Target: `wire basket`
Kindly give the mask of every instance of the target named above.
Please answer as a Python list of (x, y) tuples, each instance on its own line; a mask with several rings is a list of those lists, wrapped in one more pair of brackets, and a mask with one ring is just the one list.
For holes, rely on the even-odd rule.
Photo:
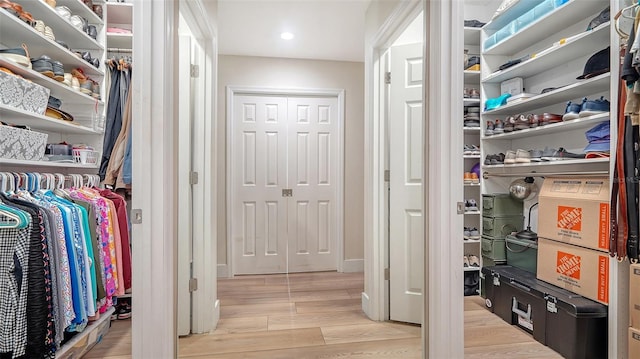
[(89, 165), (94, 165), (97, 164), (98, 152), (93, 150), (87, 149), (78, 149), (74, 148), (73, 151), (74, 162), (77, 163)]

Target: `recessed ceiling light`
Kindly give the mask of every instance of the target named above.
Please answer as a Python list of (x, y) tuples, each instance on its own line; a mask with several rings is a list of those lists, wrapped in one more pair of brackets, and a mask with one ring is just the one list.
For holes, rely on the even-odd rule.
[(286, 40), (290, 40), (294, 38), (294, 35), (292, 33), (288, 32), (284, 32), (280, 35), (282, 39)]

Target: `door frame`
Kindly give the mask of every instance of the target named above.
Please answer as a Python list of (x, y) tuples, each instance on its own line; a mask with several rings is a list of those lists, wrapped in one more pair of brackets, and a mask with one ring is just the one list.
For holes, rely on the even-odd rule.
[(337, 192), (337, 198), (336, 213), (337, 217), (336, 228), (337, 235), (336, 242), (337, 251), (336, 266), (338, 272), (343, 272), (344, 254), (344, 122), (345, 114), (344, 89), (326, 89), (314, 88), (308, 89), (235, 86), (226, 86), (226, 103), (226, 150), (227, 154), (226, 159), (228, 165), (226, 169), (227, 197), (227, 253), (228, 275), (231, 279), (235, 273), (235, 264), (233, 260), (233, 247), (231, 231), (232, 227), (232, 217), (230, 213), (233, 194), (231, 190), (232, 174), (230, 167), (232, 160), (233, 118), (234, 116), (233, 105), (236, 96), (243, 95), (262, 95), (285, 96), (311, 96), (334, 97), (338, 99), (338, 137)]
[[(462, 63), (463, 47), (463, 1), (443, 1), (409, 0), (398, 4), (375, 32), (371, 41), (365, 42), (365, 275), (365, 290), (362, 294), (362, 309), (373, 320), (384, 320), (385, 308), (385, 223), (385, 138), (384, 117), (386, 109), (384, 101), (384, 75), (381, 58), (393, 38), (421, 8), (424, 12), (424, 108), (425, 124), (423, 133), (425, 148), (424, 169), (425, 257), (424, 309), (422, 331), (423, 358), (464, 357), (464, 323), (463, 268), (459, 261), (463, 253), (463, 241), (449, 239), (462, 237), (463, 217), (457, 213), (456, 204), (462, 202), (461, 180), (462, 176), (462, 138), (461, 134), (463, 107), (462, 99), (463, 79)], [(442, 121), (442, 114), (449, 114), (449, 119)], [(428, 96), (435, 93), (439, 96)]]

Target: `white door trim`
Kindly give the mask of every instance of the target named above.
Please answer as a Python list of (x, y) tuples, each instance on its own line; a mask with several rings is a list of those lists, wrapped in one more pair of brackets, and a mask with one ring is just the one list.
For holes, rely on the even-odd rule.
[[(227, 184), (233, 183), (231, 177), (233, 172), (229, 170), (229, 164), (232, 163), (231, 143), (233, 136), (233, 127), (232, 122), (234, 117), (233, 106), (235, 96), (240, 95), (269, 95), (292, 96), (314, 96), (337, 97), (338, 101), (338, 128), (339, 135), (337, 175), (338, 179), (337, 188), (338, 203), (336, 207), (336, 213), (337, 217), (336, 226), (337, 238), (336, 242), (337, 246), (337, 268), (338, 272), (343, 272), (344, 252), (344, 136), (344, 119), (345, 115), (344, 98), (344, 89), (309, 89), (287, 88), (254, 87), (234, 86), (227, 86), (226, 123), (227, 130), (226, 139), (227, 160), (226, 179)], [(233, 260), (233, 248), (231, 234), (232, 216), (227, 215), (227, 262), (229, 277), (233, 277), (235, 270)], [(232, 192), (228, 187), (226, 191), (227, 195), (226, 201), (228, 211), (232, 202)]]

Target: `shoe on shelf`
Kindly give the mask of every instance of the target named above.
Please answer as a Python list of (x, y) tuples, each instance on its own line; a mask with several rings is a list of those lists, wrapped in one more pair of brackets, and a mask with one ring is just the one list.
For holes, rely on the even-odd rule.
[(468, 227), (464, 227), (463, 236), (464, 240), (468, 240), (470, 237), (470, 229)]
[(31, 63), (27, 47), (24, 43), (21, 47), (14, 48), (0, 49), (0, 59), (1, 59), (16, 63), (24, 67), (31, 69), (33, 64)]
[(586, 158), (584, 153), (580, 154), (568, 152), (565, 148), (561, 147), (554, 153), (554, 154), (551, 158), (551, 160), (567, 160), (578, 159), (582, 159)]
[(470, 262), (467, 256), (465, 256), (467, 255), (463, 256), (463, 265), (465, 268), (470, 267)]
[(481, 154), (479, 146), (472, 144), (471, 147), (472, 155), (479, 155)]
[(505, 155), (505, 157), (503, 163), (506, 164), (515, 164), (516, 162), (516, 151), (512, 150), (508, 150)]
[(64, 76), (65, 74), (63, 65), (61, 62), (54, 60), (51, 61), (54, 76), (53, 77), (56, 81), (63, 82), (64, 80)]
[(131, 317), (131, 308), (129, 304), (126, 302), (122, 302), (124, 303), (120, 304), (116, 311), (118, 320), (123, 320), (130, 319)]
[(471, 172), (464, 172), (464, 182), (465, 184), (469, 184), (473, 183), (472, 179)]
[(48, 77), (53, 78), (54, 74), (52, 62), (51, 58), (45, 55), (41, 55), (39, 58), (31, 60), (33, 70), (34, 70)]
[(480, 238), (480, 234), (478, 229), (474, 227), (469, 229), (469, 239), (475, 240), (479, 240)]
[(550, 113), (543, 113), (542, 118), (541, 125), (545, 125), (562, 122), (564, 117), (563, 115), (554, 114)]
[(476, 200), (474, 199), (470, 199), (464, 202), (466, 207), (465, 210), (469, 212), (477, 212), (479, 211)]
[(490, 164), (493, 165), (503, 165), (504, 163), (505, 155), (504, 153), (500, 153), (493, 156)]
[(553, 148), (545, 147), (542, 151), (541, 156), (541, 160), (544, 161), (552, 161), (554, 156), (557, 151), (557, 150)]
[(463, 150), (463, 155), (470, 155), (474, 154), (472, 146), (470, 145), (465, 144)]
[(478, 175), (474, 172), (471, 172), (471, 183), (474, 184), (479, 184), (479, 179)]
[(515, 163), (530, 163), (531, 161), (531, 156), (529, 151), (521, 149), (516, 149), (516, 154)]
[(524, 115), (523, 114), (519, 114), (519, 115), (514, 116), (514, 130), (520, 130), (529, 129), (530, 127), (530, 122), (528, 118)]
[(496, 155), (494, 154), (490, 154), (486, 155), (484, 162), (485, 165), (491, 165), (493, 160)]
[(529, 151), (530, 157), (530, 161), (533, 162), (542, 162), (542, 152), (544, 151), (537, 149), (533, 149)]
[(487, 121), (487, 124), (485, 130), (485, 136), (490, 136), (494, 134), (495, 125), (493, 121)]
[(494, 134), (501, 134), (505, 132), (504, 127), (504, 122), (500, 119), (496, 119), (495, 121)]
[(609, 112), (610, 108), (610, 104), (608, 100), (604, 99), (604, 96), (601, 96), (600, 99), (592, 100), (588, 100), (584, 97), (579, 114), (579, 117), (586, 117), (607, 112)]
[(513, 132), (515, 128), (515, 121), (512, 117), (508, 117), (504, 122), (504, 132)]
[(479, 259), (476, 255), (469, 255), (467, 256), (469, 261), (470, 267), (478, 267), (480, 266)]
[(543, 125), (542, 120), (542, 116), (534, 114), (529, 114), (527, 117), (527, 118), (529, 122), (529, 128), (535, 128), (541, 125)]
[(566, 106), (565, 113), (562, 117), (563, 122), (564, 121), (571, 120), (579, 118), (579, 113), (581, 109), (581, 104), (571, 103), (573, 102), (569, 101)]

